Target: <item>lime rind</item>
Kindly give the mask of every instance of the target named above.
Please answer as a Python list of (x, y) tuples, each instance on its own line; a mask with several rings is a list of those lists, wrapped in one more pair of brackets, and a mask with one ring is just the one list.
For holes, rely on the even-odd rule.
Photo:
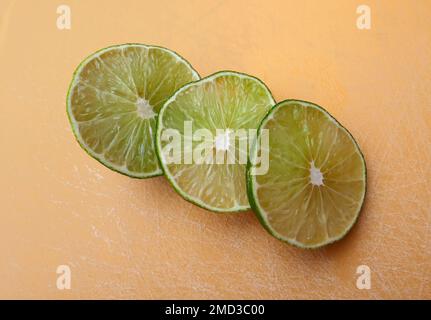
[[(258, 128), (256, 140), (254, 142), (248, 159), (247, 166), (246, 177), (247, 181), (246, 185), (248, 198), (252, 209), (263, 227), (273, 236), (278, 239), (291, 245), (304, 249), (317, 249), (340, 240), (346, 236), (358, 220), (362, 209), (364, 205), (367, 188), (366, 180), (367, 178), (367, 172), (366, 163), (363, 154), (356, 141), (350, 132), (333, 117), (330, 113), (320, 106), (308, 101), (293, 99), (287, 99), (277, 103), (271, 108), (262, 120)], [(291, 238), (284, 237), (275, 230), (268, 221), (267, 216), (264, 209), (260, 206), (256, 192), (257, 191), (256, 184), (256, 176), (252, 175), (251, 172), (254, 160), (257, 154), (257, 145), (256, 143), (260, 137), (262, 130), (267, 123), (278, 109), (289, 103), (297, 103), (307, 107), (315, 108), (321, 111), (335, 124), (342, 130), (344, 131), (353, 143), (361, 159), (364, 170), (364, 191), (360, 200), (361, 204), (355, 214), (355, 219), (345, 228), (344, 232), (337, 236), (332, 237), (321, 243), (314, 245), (308, 245)]]
[[(152, 172), (138, 173), (128, 170), (126, 166), (119, 166), (112, 163), (104, 158), (103, 154), (99, 154), (93, 151), (84, 141), (79, 131), (77, 121), (75, 121), (71, 108), (71, 92), (79, 80), (79, 75), (88, 62), (113, 49), (118, 49), (132, 47), (142, 47), (148, 49), (159, 49), (169, 54), (173, 57), (177, 59), (178, 62), (183, 63), (189, 68), (195, 80), (199, 80), (200, 77), (197, 71), (193, 68), (189, 62), (176, 52), (161, 46), (141, 44), (139, 43), (124, 43), (126, 44), (114, 45), (100, 49), (86, 57), (78, 66), (73, 73), (72, 80), (69, 85), (66, 100), (66, 112), (74, 135), (79, 144), (84, 151), (93, 158), (105, 166), (114, 171), (132, 178), (137, 178), (141, 179), (154, 177), (163, 175), (163, 172), (160, 167)], [(154, 136), (153, 138), (153, 149), (154, 147)]]
[(206, 77), (200, 79), (186, 84), (175, 92), (165, 103), (161, 109), (157, 120), (156, 131), (156, 153), (159, 160), (159, 163), (164, 174), (170, 184), (179, 195), (187, 201), (203, 209), (216, 213), (237, 213), (246, 211), (251, 209), (250, 205), (240, 206), (235, 206), (228, 209), (224, 209), (212, 206), (205, 203), (199, 199), (192, 196), (184, 192), (169, 172), (169, 170), (162, 156), (162, 148), (160, 139), (161, 131), (163, 128), (163, 115), (168, 105), (173, 102), (178, 95), (197, 83), (202, 83), (209, 82), (220, 76), (225, 76), (233, 75), (242, 78), (251, 79), (258, 82), (264, 89), (270, 98), (271, 99), (270, 104), (273, 105), (276, 103), (270, 90), (263, 81), (256, 77), (243, 73), (227, 70), (219, 71)]

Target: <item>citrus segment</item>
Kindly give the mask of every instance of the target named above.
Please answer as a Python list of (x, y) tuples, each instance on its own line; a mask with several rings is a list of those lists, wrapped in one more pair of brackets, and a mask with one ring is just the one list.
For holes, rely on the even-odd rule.
[(254, 148), (250, 156), (247, 175), (248, 183), (248, 193), (251, 204), (261, 221), (271, 234), (282, 240), (301, 247), (312, 248), (319, 247), (342, 238), (349, 230), (357, 219), (364, 200), (366, 185), (366, 170), (364, 158), (357, 144), (349, 132), (322, 108), (312, 103), (295, 100), (286, 100), (276, 105), (264, 119), (259, 127), (258, 140), (261, 130), (269, 130), (269, 169), (266, 174), (256, 175), (252, 173), (258, 148)]
[[(217, 73), (201, 80), (187, 85), (180, 89), (166, 103), (160, 112), (157, 129), (157, 151), (165, 174), (178, 193), (187, 200), (209, 210), (219, 212), (230, 212), (250, 209), (246, 193), (245, 173), (248, 151), (246, 146), (249, 141), (248, 135), (249, 129), (257, 130), (257, 126), (264, 115), (275, 103), (268, 89), (259, 79), (243, 74), (225, 71)], [(177, 147), (182, 151), (176, 162), (168, 161), (171, 156), (170, 152)], [(181, 139), (164, 139), (164, 134), (172, 130), (179, 133)], [(202, 139), (195, 139), (199, 131)], [(201, 161), (195, 158), (201, 156)]]
[(136, 44), (127, 44), (115, 46), (100, 50), (83, 61), (75, 72), (69, 90), (67, 101), (67, 111), (75, 136), (82, 147), (93, 157), (109, 168), (132, 177), (143, 178), (162, 174), (154, 149), (154, 137), (157, 114), (164, 103), (178, 88), (187, 83), (199, 79), (198, 75), (188, 63), (175, 53), (165, 48)]

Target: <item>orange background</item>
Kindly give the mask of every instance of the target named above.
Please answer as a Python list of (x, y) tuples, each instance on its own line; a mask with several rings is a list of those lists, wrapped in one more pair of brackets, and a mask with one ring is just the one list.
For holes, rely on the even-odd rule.
[[(306, 1), (228, 1), (161, 1), (71, 1), (24, 1), (0, 0), (0, 103), (1, 107), (0, 144), (1, 148), (0, 167), (0, 298), (365, 298), (431, 298), (431, 62), (431, 1), (368, 0), (372, 15), (372, 30), (357, 30), (356, 25), (358, 0)], [(165, 46), (179, 52), (204, 76), (225, 68), (256, 75), (268, 85), (277, 101), (287, 98), (310, 100), (327, 108), (357, 139), (365, 155), (369, 174), (366, 204), (358, 223), (344, 240), (321, 250), (305, 251), (291, 247), (269, 236), (251, 212), (229, 215), (212, 214), (182, 200), (162, 177), (146, 180), (131, 179), (111, 171), (89, 157), (74, 139), (65, 112), (65, 97), (73, 71), (82, 59), (99, 48), (126, 42), (138, 42)], [(61, 4), (71, 5), (73, 29), (60, 31), (56, 28), (57, 8)], [(72, 273), (72, 289), (60, 291), (56, 286), (56, 267), (62, 264), (70, 265)], [(371, 268), (371, 290), (359, 290), (356, 286), (356, 268), (363, 263)]]

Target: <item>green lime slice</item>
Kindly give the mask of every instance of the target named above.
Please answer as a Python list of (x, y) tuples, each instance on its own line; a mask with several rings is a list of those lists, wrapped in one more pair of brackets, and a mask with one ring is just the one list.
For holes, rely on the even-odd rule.
[(140, 44), (124, 44), (110, 47), (100, 50), (85, 59), (78, 67), (74, 74), (67, 97), (67, 113), (74, 133), (79, 143), (86, 152), (109, 168), (131, 177), (144, 178), (155, 176), (162, 174), (154, 148), (154, 136), (158, 112), (169, 97), (179, 88), (185, 84), (200, 78), (197, 72), (181, 57), (168, 49)]
[(257, 172), (256, 158), (259, 152), (266, 151), (256, 145), (251, 152), (247, 172), (247, 190), (251, 205), (261, 222), (272, 235), (279, 239), (303, 248), (317, 248), (343, 238), (351, 228), (357, 219), (364, 200), (366, 189), (366, 167), (364, 158), (352, 135), (324, 109), (312, 103), (295, 100), (287, 100), (277, 104), (260, 123), (257, 142), (265, 131), (269, 136), (269, 170), (262, 175)]
[(222, 71), (201, 80), (186, 85), (175, 93), (165, 104), (160, 112), (157, 125), (156, 143), (157, 151), (164, 173), (177, 192), (185, 199), (203, 208), (217, 212), (232, 212), (250, 209), (246, 193), (245, 172), (248, 155), (249, 140), (253, 138), (252, 132), (257, 133), (257, 128), (262, 118), (275, 103), (270, 91), (260, 80), (251, 76), (235, 72)]

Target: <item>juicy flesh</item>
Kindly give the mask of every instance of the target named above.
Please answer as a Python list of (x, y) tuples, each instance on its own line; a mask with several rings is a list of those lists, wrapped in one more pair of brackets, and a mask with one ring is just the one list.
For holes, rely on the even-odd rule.
[(83, 66), (71, 91), (70, 97), (72, 116), (77, 128), (81, 142), (96, 157), (116, 169), (138, 177), (160, 171), (155, 152), (153, 140), (156, 123), (156, 116), (165, 101), (181, 86), (197, 78), (188, 65), (178, 61), (177, 57), (168, 52), (158, 48), (149, 48), (141, 46), (129, 46), (110, 49), (92, 58)]
[(360, 152), (348, 133), (323, 111), (318, 108), (291, 102), (277, 108), (264, 127), (270, 130), (270, 162), (268, 174), (255, 177), (257, 199), (271, 227), (280, 237), (308, 246), (313, 246), (326, 243), (339, 238), (347, 231), (355, 220), (361, 207), (365, 191), (365, 166)]
[[(163, 117), (163, 128), (174, 128), (181, 132), (184, 151), (182, 164), (167, 164), (168, 173), (174, 180), (182, 194), (210, 210), (233, 211), (250, 208), (246, 194), (245, 175), (246, 163), (240, 163), (240, 156), (239, 145), (245, 141), (232, 133), (239, 129), (256, 129), (260, 121), (273, 104), (273, 100), (268, 91), (257, 80), (231, 75), (222, 75), (210, 80), (205, 80), (192, 85), (176, 97), (174, 101), (166, 107)], [(184, 142), (191, 139), (184, 137), (184, 121), (193, 121), (193, 131), (204, 128), (210, 131), (214, 140), (211, 145), (213, 158), (211, 163), (198, 164), (194, 163), (187, 163), (183, 160), (192, 155), (194, 148), (202, 142), (192, 140), (190, 144)], [(235, 164), (227, 164), (228, 154), (235, 160)], [(217, 164), (215, 158), (224, 159), (223, 164)], [(161, 142), (162, 149), (167, 142)], [(224, 130), (225, 134), (220, 134), (220, 130)]]

